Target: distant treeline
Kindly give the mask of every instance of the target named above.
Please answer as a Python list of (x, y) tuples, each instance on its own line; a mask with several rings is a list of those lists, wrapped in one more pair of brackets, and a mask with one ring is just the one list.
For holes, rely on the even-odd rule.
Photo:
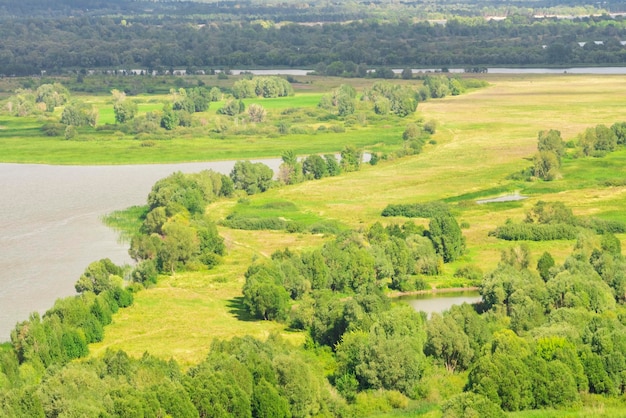
[(180, 69), (192, 71), (240, 67), (309, 67), (322, 74), (357, 76), (367, 74), (367, 68), (401, 68), (461, 66), (471, 68), (492, 65), (616, 65), (626, 62), (626, 50), (620, 42), (626, 40), (626, 21), (621, 17), (612, 18), (608, 16), (568, 20), (540, 19), (518, 15), (499, 21), (480, 18), (454, 18), (443, 24), (402, 20), (391, 23), (382, 23), (372, 20), (353, 21), (347, 24), (302, 25), (296, 24), (275, 25), (252, 22), (221, 22), (199, 17), (190, 24), (189, 19), (144, 17), (115, 18), (81, 17), (50, 19), (38, 18), (1, 20), (0, 32), (3, 42), (0, 48), (0, 75), (33, 75), (45, 70), (48, 74), (95, 69), (122, 70), (141, 69), (148, 73)]

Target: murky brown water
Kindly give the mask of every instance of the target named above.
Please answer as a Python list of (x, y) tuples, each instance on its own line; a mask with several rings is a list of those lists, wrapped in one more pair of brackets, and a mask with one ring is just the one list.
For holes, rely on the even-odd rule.
[[(0, 164), (0, 267), (0, 341), (8, 340), (12, 330), (17, 322), (27, 319), (32, 311), (45, 312), (57, 298), (74, 294), (74, 284), (90, 262), (107, 257), (119, 265), (130, 261), (126, 246), (118, 242), (116, 233), (103, 225), (100, 220), (105, 214), (131, 206), (145, 204), (148, 193), (156, 181), (176, 171), (193, 172), (210, 169), (227, 174), (232, 170), (235, 161), (202, 163), (122, 166), (63, 166)], [(276, 170), (280, 160), (254, 160), (263, 162)]]

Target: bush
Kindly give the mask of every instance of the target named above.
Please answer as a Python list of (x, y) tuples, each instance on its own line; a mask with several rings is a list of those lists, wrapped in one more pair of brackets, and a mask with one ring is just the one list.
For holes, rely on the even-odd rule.
[(54, 136), (61, 136), (65, 131), (66, 127), (67, 126), (61, 123), (45, 123), (41, 128), (45, 135), (53, 137)]
[(382, 211), (381, 215), (386, 217), (393, 216), (401, 216), (413, 218), (430, 218), (440, 214), (449, 214), (449, 209), (446, 203), (439, 201), (434, 201), (425, 203), (389, 205)]
[(266, 218), (248, 217), (235, 214), (231, 214), (223, 221), (223, 225), (233, 229), (248, 230), (286, 230), (289, 224), (286, 220), (275, 217)]
[(577, 237), (579, 230), (576, 226), (561, 223), (555, 224), (528, 224), (530, 223), (516, 224), (511, 223), (498, 227), (489, 233), (490, 236), (494, 236), (500, 239), (512, 241), (526, 240), (533, 241), (543, 241), (567, 239), (574, 239)]
[(454, 277), (459, 277), (464, 278), (475, 281), (477, 280), (481, 280), (483, 276), (483, 272), (481, 268), (473, 264), (469, 264), (458, 268), (454, 273)]

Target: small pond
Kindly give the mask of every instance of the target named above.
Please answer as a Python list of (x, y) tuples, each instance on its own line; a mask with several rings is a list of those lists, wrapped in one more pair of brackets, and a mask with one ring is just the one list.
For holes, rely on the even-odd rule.
[(424, 311), (429, 318), (432, 313), (442, 313), (455, 305), (460, 305), (464, 303), (473, 304), (477, 303), (481, 301), (481, 297), (478, 291), (473, 290), (471, 291), (458, 291), (438, 293), (429, 293), (400, 296), (395, 300), (410, 304), (416, 311)]

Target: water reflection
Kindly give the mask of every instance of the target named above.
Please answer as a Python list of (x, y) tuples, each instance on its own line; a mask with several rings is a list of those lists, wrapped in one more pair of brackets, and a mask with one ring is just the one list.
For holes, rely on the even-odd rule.
[(460, 305), (464, 303), (473, 304), (477, 303), (481, 301), (481, 297), (478, 291), (463, 291), (459, 292), (433, 293), (403, 296), (397, 298), (397, 300), (402, 302), (407, 303), (417, 311), (424, 311), (429, 318), (432, 313), (442, 313), (448, 310), (455, 305)]

